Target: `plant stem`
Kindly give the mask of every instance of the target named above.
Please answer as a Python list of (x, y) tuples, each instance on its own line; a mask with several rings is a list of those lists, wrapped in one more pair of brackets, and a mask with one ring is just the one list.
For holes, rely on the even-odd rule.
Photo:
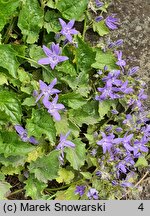
[[(21, 57), (19, 58), (25, 59), (38, 65), (38, 64), (35, 60), (22, 56), (17, 54), (16, 56)], [(45, 66), (41, 65), (41, 67), (42, 67), (51, 74), (52, 77), (55, 78), (53, 74), (52, 74), (50, 70), (48, 70)]]
[(87, 28), (87, 24), (86, 26), (87, 22), (87, 15), (85, 15), (84, 25), (83, 30), (83, 39), (85, 39), (85, 35)]
[[(52, 191), (61, 190), (69, 187), (72, 183), (69, 184), (61, 187), (55, 188), (49, 189), (51, 188), (46, 188), (46, 191), (51, 192)], [(79, 180), (76, 182), (73, 183), (76, 184), (82, 181), (80, 180)]]
[(7, 198), (21, 192), (25, 189), (23, 188), (18, 190), (17, 190), (13, 192), (6, 197)]

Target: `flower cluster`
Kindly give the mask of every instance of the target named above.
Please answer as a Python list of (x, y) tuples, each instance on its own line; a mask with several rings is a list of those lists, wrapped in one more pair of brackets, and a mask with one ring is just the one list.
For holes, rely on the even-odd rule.
[[(41, 93), (37, 96), (36, 102), (38, 102), (41, 97), (43, 97), (42, 101), (43, 103), (43, 104), (48, 111), (53, 117), (56, 121), (60, 121), (61, 119), (61, 117), (59, 113), (59, 110), (63, 110), (65, 108), (63, 104), (57, 103), (58, 99), (58, 93), (60, 93), (61, 92), (57, 89), (53, 88), (56, 83), (57, 83), (57, 79), (56, 78), (48, 85), (46, 85), (43, 81), (39, 80), (39, 84)], [(53, 99), (52, 95), (54, 95), (55, 93), (55, 97)], [(49, 100), (50, 97), (50, 102)]]
[[(43, 46), (43, 50), (47, 57), (45, 58), (40, 59), (38, 62), (38, 64), (41, 64), (46, 65), (50, 64), (51, 69), (53, 70), (58, 63), (65, 61), (69, 59), (67, 56), (61, 56), (61, 50), (59, 46), (59, 44), (56, 44), (53, 42), (49, 50), (44, 44)], [(60, 23), (62, 28), (60, 32), (64, 37), (65, 35), (65, 39), (71, 43), (72, 43), (73, 39), (72, 40), (72, 35), (74, 35), (78, 34), (78, 31), (74, 28), (73, 28), (75, 20), (71, 20), (70, 22), (66, 24), (67, 23), (60, 18), (59, 17), (59, 21)]]
[(102, 80), (104, 81), (105, 85), (106, 86), (97, 88), (98, 92), (101, 92), (101, 95), (95, 97), (96, 100), (102, 101), (108, 99), (116, 99), (124, 97), (125, 94), (129, 94), (133, 92), (133, 88), (132, 87), (128, 87), (128, 80), (127, 80), (124, 82), (123, 83), (121, 79), (118, 79), (120, 75), (120, 70), (112, 70), (114, 71), (110, 71), (107, 76), (103, 77)]

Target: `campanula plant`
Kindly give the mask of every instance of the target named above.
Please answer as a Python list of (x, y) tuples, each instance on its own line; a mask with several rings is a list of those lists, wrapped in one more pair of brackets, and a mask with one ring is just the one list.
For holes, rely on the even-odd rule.
[(138, 183), (142, 178), (140, 171), (144, 172), (148, 168), (150, 140), (150, 116), (145, 105), (147, 85), (138, 77), (139, 66), (129, 66), (122, 49), (124, 41), (118, 38), (114, 41), (110, 39), (103, 43), (97, 41), (89, 40), (89, 32), (95, 32), (101, 39), (122, 26), (117, 14), (109, 14), (109, 5), (107, 1), (91, 0), (75, 1), (73, 5), (71, 0), (59, 1), (34, 1), (27, 0), (23, 2), (19, 1), (0, 2), (6, 15), (0, 19), (0, 33), (1, 39), (0, 50), (1, 54), (0, 69), (0, 162), (1, 172), (0, 185), (3, 185), (3, 189), (0, 193), (0, 199), (40, 199), (49, 200), (53, 199), (74, 200), (120, 199), (124, 198), (124, 194), (131, 193), (133, 189), (138, 191)]

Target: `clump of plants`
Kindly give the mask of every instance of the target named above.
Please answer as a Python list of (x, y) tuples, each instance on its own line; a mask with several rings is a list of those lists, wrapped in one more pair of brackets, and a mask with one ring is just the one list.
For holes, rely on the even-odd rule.
[(107, 15), (107, 11), (110, 1), (73, 0), (53, 0), (29, 1), (10, 0), (5, 2), (0, 1), (0, 7), (4, 8), (0, 16), (1, 43), (0, 48), (0, 129), (0, 199), (43, 199), (47, 200), (54, 199), (68, 200), (105, 199), (121, 199), (128, 193), (137, 189), (138, 183), (141, 177), (139, 171), (144, 168), (148, 168), (150, 131), (148, 111), (143, 102), (148, 98), (145, 92), (146, 84), (135, 75), (140, 67), (136, 66), (131, 68), (127, 65), (121, 49), (123, 43), (122, 39), (106, 43), (98, 43), (93, 46), (87, 39), (86, 35), (88, 30), (96, 32), (101, 38), (120, 27), (120, 22), (116, 14)]

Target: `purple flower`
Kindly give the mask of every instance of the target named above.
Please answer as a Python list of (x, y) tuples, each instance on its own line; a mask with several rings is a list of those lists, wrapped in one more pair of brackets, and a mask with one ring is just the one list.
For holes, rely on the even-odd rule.
[(99, 177), (103, 176), (102, 175), (102, 172), (98, 170), (99, 171), (96, 171), (95, 175)]
[(106, 126), (105, 130), (106, 132), (110, 132), (112, 129), (112, 125), (107, 125), (109, 126)]
[(129, 94), (133, 92), (134, 91), (133, 88), (129, 87), (127, 87), (128, 85), (128, 80), (126, 80), (122, 85), (121, 87), (114, 87), (114, 91), (116, 91), (116, 92), (120, 91), (125, 94)]
[(95, 0), (96, 7), (101, 7), (105, 4), (104, 3), (99, 1), (100, 0)]
[(102, 70), (100, 70), (96, 73), (100, 75), (103, 73)]
[(65, 22), (60, 18), (59, 17), (59, 21), (62, 27), (62, 29), (60, 33), (65, 36), (68, 41), (71, 42), (72, 42), (72, 35), (78, 34), (78, 31), (73, 28), (72, 28), (75, 22), (75, 20), (68, 21), (70, 22), (66, 24), (66, 22)]
[(122, 59), (122, 51), (115, 51), (116, 55), (117, 55), (118, 61), (115, 63), (122, 68), (123, 70), (123, 68), (126, 64), (127, 63), (123, 60)]
[(148, 96), (145, 94), (144, 93), (144, 89), (140, 89), (140, 91), (138, 95), (138, 100), (146, 100)]
[(133, 151), (135, 157), (139, 152), (148, 152), (148, 148), (144, 145), (146, 144), (148, 144), (146, 143), (150, 140), (148, 139), (144, 136), (143, 136), (139, 142), (139, 140), (135, 140), (134, 142)]
[(97, 200), (98, 198), (98, 191), (96, 189), (92, 188), (88, 191), (87, 195), (89, 199), (92, 199)]
[(127, 114), (126, 117), (126, 119), (121, 123), (126, 124), (128, 124), (129, 122), (129, 125), (131, 121), (132, 123), (132, 115), (131, 114)]
[(50, 64), (50, 66), (53, 70), (54, 69), (56, 65), (60, 62), (62, 62), (68, 60), (69, 58), (65, 56), (60, 56), (60, 52), (61, 54), (59, 44), (52, 43), (51, 48), (52, 49), (47, 48), (44, 44), (43, 46), (43, 50), (47, 57), (48, 58), (43, 58), (38, 61), (38, 64), (43, 64), (45, 65)]
[(118, 28), (119, 22), (118, 24), (119, 19), (117, 18), (115, 18), (115, 14), (111, 14), (113, 15), (107, 17), (105, 21), (105, 23), (108, 27), (109, 29), (114, 30)]
[(126, 163), (127, 164), (132, 165), (132, 167), (135, 163), (133, 157), (133, 155), (129, 152), (127, 152), (127, 155), (124, 159), (124, 160)]
[(118, 133), (123, 131), (124, 130), (120, 127), (119, 127), (115, 129), (117, 131), (115, 132), (119, 132)]
[(111, 149), (113, 144), (113, 140), (115, 136), (113, 135), (115, 134), (111, 134), (107, 136), (104, 132), (101, 132), (103, 138), (99, 141), (96, 143), (101, 146), (102, 146), (104, 155), (105, 154), (107, 150), (109, 153)]
[(125, 181), (124, 181), (119, 185), (122, 187), (133, 187), (133, 184), (129, 182)]
[(133, 148), (130, 144), (130, 142), (133, 136), (133, 134), (131, 134), (127, 136), (126, 134), (123, 138), (117, 138), (113, 140), (113, 143), (117, 144), (122, 143), (126, 150), (129, 151), (133, 151)]
[(46, 96), (44, 97), (43, 102), (44, 106), (47, 108), (49, 113), (53, 116), (56, 121), (60, 121), (61, 119), (61, 117), (58, 111), (63, 109), (65, 108), (63, 104), (57, 104), (58, 99), (58, 95), (56, 93), (56, 95), (52, 102), (48, 101), (48, 96)]
[(111, 83), (118, 86), (122, 84), (122, 81), (116, 78), (120, 75), (120, 70), (114, 70), (110, 72), (109, 72), (107, 76), (103, 77), (102, 79), (104, 82), (109, 81), (111, 81)]
[(111, 80), (108, 80), (105, 85), (106, 86), (102, 88), (98, 87), (100, 88), (97, 88), (99, 92), (103, 92), (102, 93), (100, 96), (96, 96), (95, 99), (98, 100), (102, 101), (108, 99), (108, 98), (115, 99), (121, 97), (117, 94), (115, 94), (113, 90), (116, 88), (114, 87), (112, 87), (112, 83)]
[(20, 137), (23, 142), (29, 142), (33, 144), (38, 144), (38, 142), (35, 138), (31, 136), (32, 137), (28, 137), (27, 130), (23, 128), (23, 127), (19, 125), (15, 125), (15, 129), (19, 135)]
[(116, 166), (117, 170), (117, 175), (119, 179), (120, 173), (120, 172), (123, 173), (125, 173), (126, 175), (127, 169), (124, 161), (120, 161)]
[(123, 41), (124, 40), (120, 39), (114, 42), (109, 42), (108, 44), (108, 48), (114, 48), (112, 47), (122, 46), (123, 42)]
[(39, 80), (39, 83), (41, 92), (38, 96), (36, 100), (36, 103), (39, 99), (40, 101), (40, 99), (44, 94), (44, 96), (48, 96), (48, 97), (54, 94), (56, 94), (60, 92), (58, 89), (53, 88), (54, 86), (54, 84), (55, 86), (57, 82), (57, 78), (56, 78), (48, 85), (47, 85), (41, 80)]
[(57, 147), (55, 148), (59, 150), (63, 150), (65, 148), (63, 147), (67, 147), (74, 148), (75, 146), (75, 144), (70, 141), (67, 140), (68, 135), (69, 137), (70, 131), (65, 135), (61, 134), (60, 137), (60, 141)]
[(83, 186), (76, 186), (75, 195), (78, 194), (81, 196), (85, 193), (85, 188), (87, 187)]
[(95, 18), (96, 23), (97, 22), (101, 22), (99, 21), (103, 20), (103, 17), (101, 16), (99, 16)]
[(65, 147), (74, 148), (75, 146), (75, 144), (70, 141), (67, 140), (67, 138), (70, 133), (70, 130), (66, 135), (60, 134), (60, 141), (56, 148), (57, 150), (61, 150), (61, 155), (59, 156), (59, 160), (62, 165), (64, 162), (64, 149)]
[(131, 76), (136, 73), (139, 69), (139, 66), (135, 66), (137, 67), (132, 67), (130, 70), (129, 68), (128, 75)]
[(119, 185), (118, 184), (116, 180), (115, 180), (114, 180), (111, 182), (113, 186)]
[(90, 153), (93, 157), (94, 156), (97, 154), (97, 149), (92, 149)]
[(120, 113), (116, 110), (111, 110), (111, 113), (113, 114), (117, 114)]
[(120, 39), (114, 42), (115, 44), (115, 46), (119, 46), (123, 45), (123, 39)]

